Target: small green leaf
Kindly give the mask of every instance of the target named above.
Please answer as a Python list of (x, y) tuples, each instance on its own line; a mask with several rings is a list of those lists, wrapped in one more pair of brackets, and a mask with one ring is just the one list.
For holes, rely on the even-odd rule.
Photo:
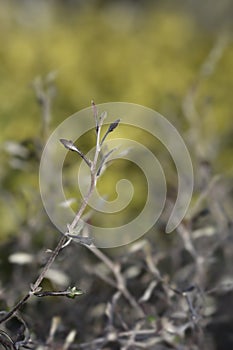
[(74, 299), (76, 296), (84, 294), (83, 293), (83, 291), (79, 289), (78, 290), (75, 286), (73, 287), (69, 287), (67, 290), (68, 294), (66, 296), (69, 298)]

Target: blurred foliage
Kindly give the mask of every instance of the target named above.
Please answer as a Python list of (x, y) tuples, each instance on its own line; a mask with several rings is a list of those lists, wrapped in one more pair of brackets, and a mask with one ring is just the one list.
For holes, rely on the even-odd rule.
[[(168, 6), (168, 2), (146, 2), (146, 7), (139, 1), (132, 6), (132, 2), (78, 1), (58, 2), (2, 1), (1, 5), (0, 18), (1, 42), (0, 51), (0, 140), (3, 146), (3, 154), (0, 177), (1, 185), (1, 237), (8, 233), (15, 233), (28, 215), (27, 207), (39, 202), (38, 182), (37, 178), (39, 159), (43, 142), (41, 138), (41, 117), (33, 89), (33, 81), (39, 76), (55, 79), (56, 97), (53, 102), (51, 130), (60, 122), (77, 111), (89, 105), (92, 98), (98, 103), (113, 101), (125, 101), (144, 105), (158, 111), (174, 123), (186, 140), (191, 152), (196, 156), (189, 138), (193, 125), (183, 114), (182, 104), (185, 96), (199, 78), (200, 68), (217, 40), (217, 36), (227, 37), (230, 33), (223, 32), (219, 25), (219, 32), (204, 29), (185, 7)], [(230, 39), (220, 55), (220, 60), (210, 75), (201, 79), (194, 97), (199, 114), (194, 123), (199, 132), (194, 143), (200, 144), (200, 151), (198, 155), (214, 163), (214, 170), (232, 174), (232, 116), (231, 105), (233, 48)], [(6, 141), (17, 142), (20, 149), (12, 152), (6, 145)], [(105, 182), (104, 190), (108, 191), (112, 187), (112, 182)], [(29, 153), (22, 157), (21, 145)], [(124, 137), (126, 132), (122, 128), (118, 135)], [(34, 167), (30, 162), (34, 158)]]

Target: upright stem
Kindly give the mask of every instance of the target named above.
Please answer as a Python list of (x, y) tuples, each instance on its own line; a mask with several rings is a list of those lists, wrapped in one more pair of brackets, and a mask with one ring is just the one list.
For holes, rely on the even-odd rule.
[[(29, 298), (36, 293), (45, 276), (47, 271), (48, 271), (58, 255), (62, 249), (67, 239), (66, 235), (63, 235), (59, 241), (55, 249), (51, 253), (50, 257), (37, 278), (35, 282), (31, 287), (31, 289), (2, 319), (0, 319), (0, 324), (6, 321), (12, 317), (18, 309), (22, 307)], [(90, 187), (88, 192), (84, 198), (78, 211), (72, 222), (69, 227), (72, 231), (76, 227), (78, 223), (82, 216), (82, 215), (88, 204), (88, 202), (93, 192), (96, 185), (97, 179), (96, 171), (97, 163), (99, 155), (101, 149), (100, 144), (100, 133), (102, 124), (100, 124), (97, 131), (96, 148), (93, 162), (90, 168), (91, 174), (91, 182)]]
[[(69, 226), (69, 230), (72, 232), (76, 227), (80, 220), (86, 208), (96, 186), (98, 175), (97, 165), (101, 148), (103, 142), (100, 142), (100, 136), (101, 130), (103, 123), (103, 117), (98, 120), (96, 115), (97, 128), (96, 126), (96, 147), (93, 162), (88, 163), (86, 160), (86, 162), (90, 169), (91, 177), (91, 181), (89, 191), (83, 199), (80, 207), (72, 222)], [(116, 283), (116, 287), (128, 301), (132, 307), (134, 307), (140, 317), (143, 317), (144, 315), (143, 311), (128, 290), (126, 286), (125, 281), (120, 270), (118, 266), (111, 261), (106, 255), (93, 244), (89, 245), (91, 246), (86, 245), (86, 247), (102, 261), (106, 264), (115, 277)], [(0, 324), (5, 321), (12, 317), (15, 313), (31, 296), (36, 294), (47, 272), (65, 245), (67, 240), (67, 236), (70, 238), (68, 234), (64, 234), (60, 239), (55, 249), (51, 253), (50, 257), (37, 278), (35, 282), (31, 287), (30, 291), (0, 320)], [(115, 123), (110, 131), (111, 131), (118, 125), (119, 121), (117, 121), (117, 125), (115, 121)], [(62, 139), (61, 143), (62, 142), (65, 147), (67, 147), (66, 143), (63, 142), (67, 140)]]

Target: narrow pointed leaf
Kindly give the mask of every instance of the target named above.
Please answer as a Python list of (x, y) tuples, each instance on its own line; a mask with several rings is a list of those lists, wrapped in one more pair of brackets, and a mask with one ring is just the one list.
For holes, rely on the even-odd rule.
[(113, 131), (118, 125), (120, 121), (120, 119), (117, 119), (117, 120), (110, 124), (108, 131), (108, 133)]

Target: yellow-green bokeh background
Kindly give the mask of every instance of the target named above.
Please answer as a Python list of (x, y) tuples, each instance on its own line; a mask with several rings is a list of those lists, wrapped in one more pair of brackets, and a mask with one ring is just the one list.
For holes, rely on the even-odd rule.
[[(19, 141), (40, 136), (41, 118), (32, 87), (32, 81), (38, 76), (46, 77), (51, 71), (56, 73), (55, 84), (57, 91), (52, 108), (52, 129), (66, 118), (77, 111), (90, 105), (92, 98), (97, 103), (120, 101), (141, 104), (156, 110), (169, 119), (181, 133), (189, 146), (189, 132), (192, 127), (184, 116), (182, 108), (183, 99), (193, 84), (197, 81), (201, 66), (220, 36), (229, 38), (212, 73), (201, 80), (195, 100), (199, 116), (194, 122), (198, 131), (200, 147), (204, 156), (210, 159), (216, 172), (232, 175), (232, 164), (233, 132), (232, 127), (233, 51), (231, 31), (228, 25), (224, 26), (224, 19), (206, 26), (182, 6), (170, 6), (173, 2), (166, 2), (166, 6), (152, 2), (147, 6), (137, 6), (127, 2), (114, 2), (88, 1), (69, 9), (58, 2), (34, 1), (2, 1), (0, 7), (0, 135), (2, 150), (0, 179), (1, 183), (1, 207), (0, 211), (1, 227), (0, 237), (17, 233), (18, 229), (28, 214), (28, 206), (34, 206), (34, 215), (38, 204), (35, 193), (39, 193), (37, 174), (38, 167), (28, 167), (21, 171), (13, 168), (9, 165), (9, 157), (4, 150), (4, 142), (8, 140)], [(105, 188), (107, 192), (111, 184), (107, 182)], [(195, 154), (190, 143), (190, 152)]]

